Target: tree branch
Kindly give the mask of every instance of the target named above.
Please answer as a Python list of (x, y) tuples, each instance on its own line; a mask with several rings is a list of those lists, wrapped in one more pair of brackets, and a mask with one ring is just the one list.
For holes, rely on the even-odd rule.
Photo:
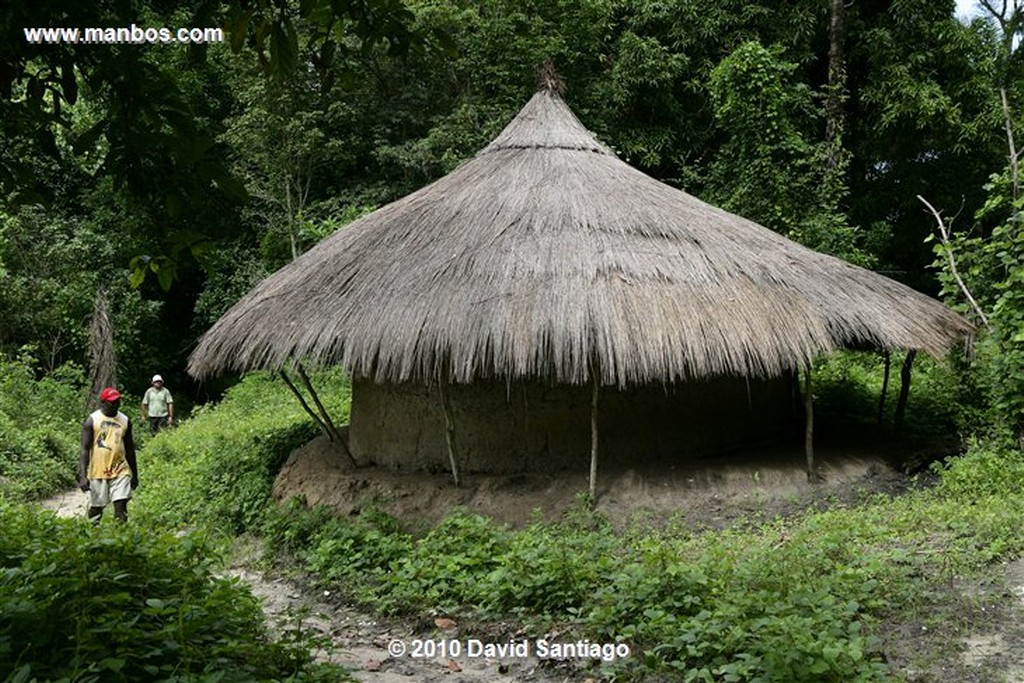
[(1006, 88), (1002, 86), (1000, 93), (1008, 146), (1008, 156), (1010, 164), (1012, 180), (1012, 195), (1014, 200), (1018, 199), (1020, 191), (1019, 168), (1019, 154), (1015, 146), (1012, 122), (1012, 118), (1009, 106)]
[(960, 276), (958, 272), (951, 244), (949, 240), (949, 232), (938, 211), (925, 199), (920, 195), (916, 196), (928, 209), (936, 220), (940, 234), (940, 238), (945, 250), (950, 269), (951, 274), (964, 294), (975, 313), (981, 320), (986, 328), (990, 327), (989, 321)]

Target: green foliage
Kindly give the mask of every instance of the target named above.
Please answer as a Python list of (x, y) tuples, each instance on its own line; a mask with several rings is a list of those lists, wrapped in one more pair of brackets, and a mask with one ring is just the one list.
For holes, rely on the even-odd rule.
[(927, 268), (932, 256), (921, 242), (931, 229), (915, 196), (922, 193), (936, 206), (970, 215), (984, 200), (983, 185), (992, 169), (1002, 166), (1006, 155), (993, 58), (997, 52), (997, 39), (978, 22), (967, 27), (951, 16), (950, 4), (925, 0), (905, 0), (884, 5), (851, 7), (848, 19), (848, 71), (851, 81), (851, 102), (857, 102), (847, 128), (847, 147), (851, 153), (848, 205), (852, 223), (867, 226), (883, 220), (889, 226), (887, 243), (876, 252), (880, 264), (899, 279), (925, 291), (934, 291), (935, 283)]
[[(258, 529), (270, 506), (270, 494), (273, 478), (290, 452), (316, 435), (316, 428), (294, 397), (280, 381), (264, 374), (252, 374), (230, 389), (221, 404), (198, 408), (190, 420), (177, 428), (163, 432), (148, 442), (138, 459), (142, 489), (135, 506), (139, 518), (167, 528), (196, 525), (217, 529), (229, 534)], [(348, 385), (338, 372), (312, 376), (313, 385), (320, 385), (323, 401), (338, 423), (348, 422)]]
[(54, 493), (71, 485), (75, 482), (81, 424), (85, 417), (87, 382), (82, 368), (69, 364), (39, 378), (39, 367), (31, 349), (23, 349), (19, 357), (8, 357), (0, 352), (0, 493), (19, 498), (35, 498)]
[[(323, 508), (307, 511), (300, 503), (292, 502), (286, 512), (273, 515), (266, 529), (266, 536), (276, 548), (286, 550), (303, 561), (308, 568), (324, 581), (348, 586), (353, 596), (362, 601), (371, 602), (385, 593), (378, 588), (384, 584), (392, 585), (393, 567), (410, 553), (412, 546), (412, 538), (398, 529), (396, 523), (385, 515), (368, 511), (352, 522), (336, 519)], [(404, 605), (396, 598), (376, 605), (382, 612), (389, 613), (410, 609), (410, 605)]]
[[(972, 386), (963, 384), (954, 359), (939, 361), (918, 353), (912, 367), (910, 390), (902, 431), (904, 435), (931, 440), (956, 440), (964, 438), (979, 426), (977, 398), (972, 395)], [(878, 427), (878, 413), (884, 378), (884, 356), (880, 354), (841, 351), (816, 361), (814, 369), (815, 417), (827, 435), (832, 428), (855, 427)], [(890, 359), (890, 375), (883, 408), (881, 428), (891, 428), (901, 383), (900, 372), (906, 353), (892, 353)]]
[(1024, 496), (1024, 451), (1019, 449), (1001, 448), (994, 444), (974, 441), (970, 449), (970, 457), (954, 459), (940, 468), (942, 475), (941, 487), (943, 492), (952, 498), (966, 502), (974, 502), (980, 499), (997, 497), (1006, 499)]
[(838, 207), (845, 192), (841, 175), (845, 157), (838, 149), (832, 153), (840, 158), (837, 170), (829, 170), (828, 156), (831, 148), (824, 142), (815, 142), (809, 133), (821, 117), (814, 107), (813, 93), (803, 84), (793, 81), (798, 64), (782, 61), (782, 49), (769, 50), (756, 42), (747, 42), (737, 48), (712, 71), (709, 84), (717, 122), (728, 137), (710, 171), (710, 196), (713, 201), (809, 246), (866, 265), (871, 259), (857, 246), (858, 232), (848, 226)]
[(11, 352), (23, 345), (33, 345), (44, 369), (50, 372), (68, 360), (85, 365), (89, 319), (97, 290), (105, 286), (110, 292), (118, 356), (133, 365), (148, 359), (151, 348), (141, 331), (154, 323), (157, 307), (130, 290), (126, 277), (111, 277), (111, 269), (120, 261), (126, 264), (127, 258), (119, 258), (117, 242), (96, 222), (50, 215), (37, 209), (24, 209), (14, 215), (0, 214), (0, 350)]
[[(953, 232), (948, 242), (934, 241), (935, 265), (939, 270), (944, 295), (982, 327), (976, 346), (976, 359), (973, 367), (964, 369), (965, 380), (975, 386), (988, 400), (990, 424), (1003, 425), (1020, 438), (1024, 438), (1024, 394), (1019, 390), (1024, 383), (1024, 198), (1015, 198), (1009, 172), (993, 176), (986, 188), (989, 194), (987, 202), (976, 214), (974, 232)], [(989, 324), (985, 328), (975, 308), (968, 304), (950, 264), (951, 255), (962, 280)], [(994, 224), (989, 231), (985, 227)]]
[(170, 534), (152, 534), (133, 526), (104, 525), (95, 529), (84, 520), (61, 520), (46, 512), (0, 499), (0, 525), (5, 530), (0, 540), (0, 679), (7, 680), (222, 682), (339, 680), (340, 672), (311, 664), (308, 644), (277, 642), (267, 633), (259, 601), (235, 580), (214, 577), (217, 550), (203, 535), (194, 533), (178, 539)]
[[(313, 549), (304, 554), (308, 565), (325, 583), (384, 610), (473, 614), (479, 617), (537, 619), (537, 628), (568, 620), (577, 636), (599, 641), (629, 643), (635, 657), (617, 663), (618, 675), (642, 680), (655, 672), (677, 674), (680, 680), (793, 681), (848, 680), (886, 680), (885, 669), (877, 657), (878, 641), (864, 628), (871, 614), (887, 604), (885, 579), (893, 574), (877, 556), (861, 556), (860, 545), (850, 546), (851, 536), (865, 536), (848, 525), (831, 532), (821, 551), (808, 553), (818, 542), (810, 530), (781, 551), (782, 530), (771, 530), (761, 538), (742, 535), (689, 538), (638, 529), (624, 539), (604, 525), (593, 529), (537, 523), (517, 533), (472, 515), (458, 512), (415, 541), (402, 532), (368, 534), (361, 522), (326, 521), (323, 533), (308, 534)], [(366, 550), (389, 548), (385, 561), (364, 562)], [(293, 509), (285, 526), (306, 524), (316, 512), (296, 515)]]

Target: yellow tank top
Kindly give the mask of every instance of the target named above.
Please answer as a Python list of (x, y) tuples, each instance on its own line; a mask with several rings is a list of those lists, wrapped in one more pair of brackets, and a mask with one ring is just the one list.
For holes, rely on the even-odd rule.
[(124, 436), (128, 426), (128, 419), (122, 412), (112, 417), (104, 415), (100, 409), (90, 415), (93, 428), (93, 442), (90, 456), (88, 478), (93, 479), (112, 479), (131, 475), (130, 469), (125, 458)]

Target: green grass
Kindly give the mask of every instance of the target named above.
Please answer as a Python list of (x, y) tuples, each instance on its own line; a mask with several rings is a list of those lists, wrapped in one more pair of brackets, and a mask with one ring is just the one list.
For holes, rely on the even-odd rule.
[[(139, 455), (141, 489), (133, 506), (137, 519), (157, 527), (172, 528), (196, 525), (233, 535), (258, 529), (272, 505), (270, 495), (274, 477), (290, 452), (317, 435), (316, 428), (293, 396), (280, 381), (260, 372), (249, 376), (229, 390), (221, 403), (196, 409), (189, 420), (152, 438)], [(339, 373), (325, 373), (312, 379), (323, 392), (327, 408), (337, 422), (348, 422), (349, 386)]]

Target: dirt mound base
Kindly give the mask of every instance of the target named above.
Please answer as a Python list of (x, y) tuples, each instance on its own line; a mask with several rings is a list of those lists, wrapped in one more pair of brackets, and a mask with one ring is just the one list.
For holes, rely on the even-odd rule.
[[(859, 496), (879, 492), (896, 493), (911, 485), (909, 478), (893, 469), (884, 456), (851, 449), (830, 449), (819, 454), (815, 464), (823, 482), (813, 486), (807, 482), (803, 454), (794, 449), (779, 448), (756, 453), (598, 473), (597, 509), (619, 525), (639, 516), (661, 520), (673, 518), (693, 528), (719, 528), (742, 516), (777, 516), (824, 501), (854, 502)], [(448, 473), (400, 472), (378, 467), (353, 468), (333, 444), (321, 436), (293, 452), (275, 480), (274, 495), (279, 502), (299, 495), (310, 506), (324, 505), (344, 516), (355, 515), (372, 504), (410, 525), (433, 524), (457, 506), (518, 527), (538, 518), (553, 520), (562, 516), (588, 488), (587, 462), (576, 472), (505, 475), (466, 475), (461, 487), (455, 487)]]

